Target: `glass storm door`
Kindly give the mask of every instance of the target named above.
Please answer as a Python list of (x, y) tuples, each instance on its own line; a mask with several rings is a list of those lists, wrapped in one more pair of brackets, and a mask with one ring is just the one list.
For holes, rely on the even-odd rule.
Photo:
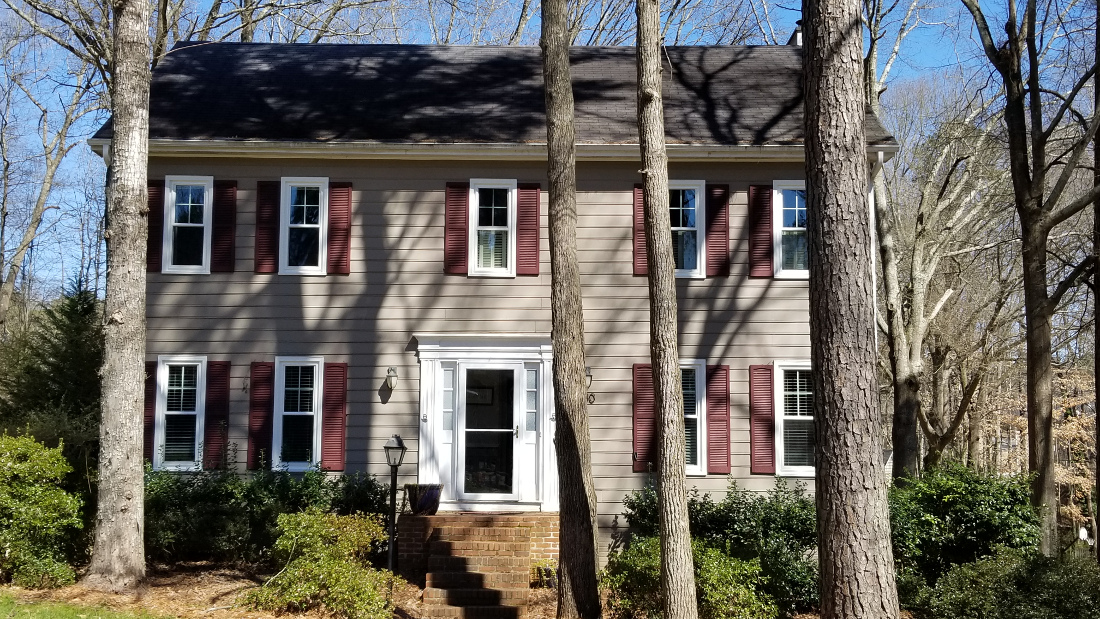
[(457, 459), (459, 494), (464, 498), (481, 499), (515, 500), (519, 493), (517, 474), (517, 451), (520, 446), (520, 409), (523, 369), (522, 365), (515, 366), (463, 367), (460, 374), (459, 439)]

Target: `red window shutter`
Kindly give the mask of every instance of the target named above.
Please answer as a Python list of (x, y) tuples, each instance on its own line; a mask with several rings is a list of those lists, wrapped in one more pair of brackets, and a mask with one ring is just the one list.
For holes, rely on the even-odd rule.
[(706, 277), (728, 277), (730, 273), (729, 242), (729, 185), (706, 185), (706, 215), (707, 223), (705, 240), (706, 248)]
[(775, 461), (775, 437), (773, 368), (769, 365), (750, 365), (749, 371), (750, 427), (750, 470), (752, 474), (774, 474), (776, 470)]
[(750, 277), (774, 277), (773, 260), (772, 201), (772, 186), (754, 185), (749, 187), (748, 197), (749, 247)]
[(517, 275), (530, 275), (537, 276), (539, 272), (540, 201), (541, 193), (539, 184), (518, 184), (517, 214)]
[(281, 183), (277, 181), (257, 181), (256, 203), (255, 273), (277, 273), (279, 256), (279, 216)]
[(642, 184), (636, 184), (634, 188), (633, 217), (633, 275), (648, 275), (647, 250), (645, 234), (644, 213), (644, 193)]
[(447, 183), (446, 188), (445, 207), (444, 272), (448, 274), (467, 275), (469, 221), (468, 217), (469, 201), (469, 183)]
[(148, 226), (147, 249), (147, 272), (160, 272), (162, 268), (162, 254), (163, 250), (165, 182), (161, 180), (149, 180), (148, 185)]
[(729, 378), (729, 367), (724, 365), (707, 366), (706, 372), (707, 434), (707, 473), (712, 474), (727, 474), (731, 473)]
[(271, 362), (252, 362), (250, 373), (250, 400), (248, 442), (248, 469), (259, 469), (262, 463), (270, 467), (273, 425), (275, 369), (275, 364)]
[(344, 363), (324, 363), (324, 376), (322, 412), (322, 443), (321, 468), (325, 470), (340, 471), (345, 470), (346, 405), (347, 377), (348, 365)]
[(225, 457), (228, 440), (228, 426), (230, 391), (230, 361), (209, 361), (207, 367), (203, 451), (204, 468), (209, 469), (221, 468)]
[(211, 272), (235, 272), (235, 233), (237, 202), (237, 180), (216, 180), (214, 184), (211, 253)]
[(329, 184), (329, 196), (327, 242), (327, 274), (350, 274), (351, 203), (352, 199), (352, 182), (334, 182)]
[(651, 364), (633, 364), (633, 472), (645, 472), (649, 470), (648, 464), (655, 460), (656, 438), (657, 429), (656, 423), (655, 396)]
[(157, 362), (145, 362), (145, 369), (143, 435), (143, 459), (152, 462), (154, 453), (155, 421), (157, 385)]

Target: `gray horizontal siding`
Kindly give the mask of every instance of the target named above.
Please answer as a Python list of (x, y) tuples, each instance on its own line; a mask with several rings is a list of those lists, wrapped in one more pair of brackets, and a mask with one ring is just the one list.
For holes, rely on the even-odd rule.
[[(400, 433), (411, 447), (406, 462), (417, 462), (419, 374), (413, 338), (415, 333), (550, 333), (550, 284), (545, 192), (543, 196), (541, 276), (510, 279), (477, 279), (443, 275), (443, 183), (474, 178), (513, 178), (546, 186), (543, 164), (272, 160), (236, 162), (211, 159), (158, 160), (151, 162), (150, 179), (170, 174), (210, 175), (239, 182), (235, 273), (200, 276), (149, 274), (148, 359), (160, 354), (207, 354), (210, 360), (232, 361), (230, 441), (238, 446), (242, 462), (247, 441), (248, 374), (251, 361), (271, 361), (277, 355), (324, 355), (327, 361), (348, 362), (347, 469), (387, 473), (381, 446), (391, 433)], [(632, 276), (632, 191), (639, 179), (637, 163), (587, 163), (578, 168), (578, 224), (588, 363), (593, 367), (592, 448), (601, 526), (610, 527), (622, 511), (622, 496), (644, 484), (647, 475), (631, 472), (631, 364), (649, 362), (647, 279)], [(748, 365), (776, 360), (809, 358), (808, 302), (806, 282), (747, 278), (746, 206), (748, 185), (801, 177), (801, 164), (707, 164), (672, 166), (669, 177), (730, 184), (731, 277), (679, 282), (681, 356), (730, 366), (732, 475), (743, 488), (767, 490), (774, 478), (749, 475), (748, 410)], [(256, 181), (277, 180), (282, 176), (323, 176), (353, 183), (353, 226), (350, 276), (307, 277), (253, 274)], [(729, 483), (725, 475), (689, 478), (689, 486), (720, 494)], [(387, 397), (382, 387), (388, 366), (399, 369), (398, 388)], [(403, 466), (403, 481), (414, 481), (415, 465)]]

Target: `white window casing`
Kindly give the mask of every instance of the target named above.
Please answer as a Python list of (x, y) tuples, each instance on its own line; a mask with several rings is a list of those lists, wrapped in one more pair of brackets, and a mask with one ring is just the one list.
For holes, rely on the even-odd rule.
[(163, 233), (163, 260), (162, 273), (209, 274), (211, 258), (211, 237), (213, 210), (213, 176), (194, 176), (170, 175), (165, 178)]
[[(814, 424), (811, 387), (809, 383), (810, 360), (779, 360), (774, 362), (773, 370), (775, 412), (776, 472), (778, 476), (803, 477), (812, 477), (816, 474), (813, 464)], [(788, 444), (801, 446), (800, 450), (788, 450)]]
[[(513, 179), (471, 179), (468, 207), (469, 230), (468, 243), (468, 275), (482, 277), (516, 277), (516, 261), (518, 202), (517, 180)], [(487, 200), (498, 193), (491, 190), (505, 190), (506, 205), (496, 205), (490, 208), (485, 219), (481, 218), (483, 190)], [(506, 222), (499, 222), (500, 213), (506, 215)], [(484, 238), (486, 247), (483, 253), (481, 244)], [(500, 247), (502, 241), (506, 246)]]
[[(809, 279), (808, 256), (798, 259), (792, 252), (792, 247), (784, 244), (785, 235), (795, 246), (798, 238), (802, 240), (802, 252), (808, 253), (807, 230), (805, 224), (806, 205), (805, 180), (775, 180), (773, 184), (772, 215), (774, 277), (780, 279)], [(784, 266), (789, 262), (794, 262), (796, 266)], [(790, 214), (794, 218), (786, 218), (784, 214)]]
[(202, 469), (207, 367), (207, 358), (203, 356), (163, 355), (158, 357), (156, 408), (154, 424), (154, 440), (153, 469), (158, 470), (183, 471), (197, 471)]
[(705, 476), (707, 472), (706, 418), (707, 414), (706, 387), (706, 361), (701, 359), (680, 360), (681, 377), (684, 399), (685, 427), (685, 471), (688, 476)]
[[(670, 198), (670, 215), (680, 211), (672, 199), (683, 192), (694, 192), (694, 221), (677, 221), (677, 217), (672, 216), (672, 227), (674, 260), (677, 260), (678, 267), (675, 272), (675, 277), (682, 278), (703, 279), (706, 275), (706, 191), (706, 184), (704, 180), (669, 180)], [(678, 249), (690, 255), (691, 247), (684, 248), (677, 244), (677, 235), (684, 240), (694, 237), (695, 241), (694, 254), (695, 268), (679, 268), (680, 262), (677, 258)], [(684, 266), (688, 265), (688, 255), (684, 255)]]
[[(327, 275), (327, 238), (329, 181), (327, 177), (283, 177), (281, 181), (279, 225), (279, 273), (291, 275)], [(309, 240), (315, 237), (317, 242), (315, 259), (311, 256), (308, 250), (303, 257), (302, 251), (308, 247)], [(293, 211), (295, 200), (302, 205), (301, 211)], [(311, 210), (316, 206), (316, 218)], [(301, 245), (302, 240), (306, 240), (306, 246)]]
[[(324, 358), (319, 356), (303, 357), (275, 357), (275, 382), (274, 417), (272, 443), (272, 467), (291, 472), (301, 472), (317, 466), (321, 461), (322, 401)], [(306, 423), (306, 417), (312, 421), (312, 430), (304, 445), (301, 440), (295, 440), (294, 450), (305, 449), (304, 458), (298, 458), (293, 454), (284, 454), (287, 439), (293, 440), (301, 437), (289, 435), (288, 424), (298, 429)], [(312, 374), (311, 384), (307, 385), (304, 378)]]

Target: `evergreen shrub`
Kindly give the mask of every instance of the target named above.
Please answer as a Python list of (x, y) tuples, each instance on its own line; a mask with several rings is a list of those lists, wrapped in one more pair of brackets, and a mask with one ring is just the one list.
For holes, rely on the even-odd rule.
[(74, 582), (74, 573), (67, 561), (73, 531), (82, 528), (80, 516), (81, 500), (62, 488), (63, 479), (72, 471), (60, 448), (49, 448), (28, 436), (11, 436), (3, 433), (0, 437), (0, 580), (31, 588), (59, 587)]
[(246, 594), (244, 602), (254, 609), (299, 613), (319, 608), (329, 614), (350, 619), (380, 619), (392, 617), (392, 609), (387, 600), (387, 588), (391, 586), (391, 573), (374, 569), (367, 563), (372, 547), (387, 536), (378, 516), (344, 515), (325, 513), (315, 507), (300, 513), (280, 514), (277, 519), (280, 533), (274, 547), (275, 558), (284, 567), (261, 587)]

